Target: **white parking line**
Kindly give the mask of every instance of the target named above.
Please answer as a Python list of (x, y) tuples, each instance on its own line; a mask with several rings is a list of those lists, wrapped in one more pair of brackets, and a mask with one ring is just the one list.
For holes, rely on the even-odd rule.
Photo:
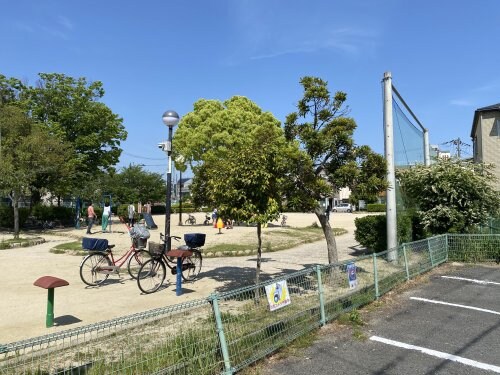
[(498, 282), (494, 282), (486, 280), (471, 279), (467, 278), (451, 276), (440, 276), (443, 278), (458, 280), (467, 281), (478, 284), (488, 285), (486, 284), (496, 285), (500, 285), (500, 283)]
[(430, 349), (409, 344), (380, 337), (376, 336), (372, 336), (369, 340), (375, 341), (405, 349), (417, 351), (431, 356), (456, 362), (464, 364), (470, 366), (491, 371), (496, 373), (500, 373), (500, 367), (498, 366), (488, 364), (469, 359), (451, 354)]
[(455, 304), (441, 301), (428, 299), (417, 297), (410, 297), (410, 299), (415, 300), (432, 303), (456, 307), (478, 311), (489, 313), (497, 315), (500, 315), (500, 312), (476, 307), (458, 304)]

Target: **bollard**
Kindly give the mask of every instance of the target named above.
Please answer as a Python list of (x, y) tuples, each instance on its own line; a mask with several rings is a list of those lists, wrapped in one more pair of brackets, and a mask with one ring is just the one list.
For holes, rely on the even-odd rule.
[(67, 281), (56, 277), (50, 276), (43, 276), (36, 280), (33, 285), (43, 288), (48, 290), (47, 308), (46, 317), (46, 327), (49, 328), (54, 325), (54, 288), (70, 285)]
[(182, 268), (183, 258), (192, 256), (193, 252), (188, 250), (172, 250), (168, 252), (167, 251), (166, 255), (171, 257), (175, 257), (177, 258), (176, 267), (175, 274), (176, 272), (176, 296), (178, 296), (182, 295)]

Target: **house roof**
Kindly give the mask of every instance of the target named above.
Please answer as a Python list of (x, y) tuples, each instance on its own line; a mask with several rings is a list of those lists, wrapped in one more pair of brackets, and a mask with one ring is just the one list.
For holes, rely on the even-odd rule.
[(473, 121), (471, 133), (471, 138), (474, 138), (475, 130), (476, 130), (476, 126), (479, 115), (479, 113), (486, 112), (493, 112), (497, 111), (500, 112), (500, 102), (496, 104), (485, 107), (479, 108), (475, 110)]

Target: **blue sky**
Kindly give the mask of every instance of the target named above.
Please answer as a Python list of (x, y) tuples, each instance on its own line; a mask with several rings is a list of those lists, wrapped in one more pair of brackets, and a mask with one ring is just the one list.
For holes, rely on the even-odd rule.
[[(369, 145), (378, 152), (383, 153), (382, 100), (381, 80), (385, 71), (392, 71), (393, 82), (422, 123), (429, 129), (431, 144), (440, 144), (458, 137), (469, 144), (474, 109), (500, 102), (499, 47), (500, 43), (499, 0), (462, 1), (431, 0), (329, 1), (264, 0), (162, 1), (54, 1), (0, 0), (0, 73), (35, 83), (39, 72), (56, 72), (103, 82), (106, 93), (102, 101), (123, 118), (128, 135), (120, 165), (143, 164), (151, 171), (164, 173), (166, 165), (165, 155), (157, 148), (157, 143), (167, 138), (167, 130), (160, 119), (164, 111), (172, 108), (182, 116), (192, 110), (193, 103), (200, 98), (225, 100), (234, 95), (245, 95), (281, 121), (294, 109), (302, 94), (299, 78), (307, 75), (318, 76), (329, 82), (330, 91), (347, 91), (350, 114), (357, 122), (356, 143)], [(472, 148), (465, 148), (463, 156), (470, 156)]]

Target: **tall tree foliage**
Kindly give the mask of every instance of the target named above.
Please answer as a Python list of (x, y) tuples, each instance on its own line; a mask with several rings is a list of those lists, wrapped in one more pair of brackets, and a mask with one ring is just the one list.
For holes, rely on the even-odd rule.
[(386, 169), (384, 160), (381, 156), (375, 153), (367, 146), (358, 146), (354, 143), (353, 136), (356, 125), (354, 119), (347, 117), (348, 107), (344, 105), (348, 94), (339, 91), (332, 95), (328, 89), (326, 81), (315, 77), (304, 77), (299, 81), (303, 88), (303, 98), (297, 103), (297, 111), (288, 115), (285, 122), (285, 133), (288, 140), (298, 140), (310, 159), (311, 170), (302, 165), (297, 170), (297, 177), (293, 182), (294, 188), (288, 189), (290, 202), (298, 208), (306, 210), (314, 210), (321, 224), (327, 243), (329, 263), (338, 261), (338, 257), (335, 237), (323, 209), (317, 203), (326, 196), (331, 196), (337, 190), (343, 187), (349, 187), (355, 194), (364, 195), (373, 195), (384, 189), (386, 185), (385, 180)]
[[(55, 73), (39, 73), (39, 80), (35, 86), (27, 85), (14, 78), (10, 78), (0, 75), (0, 101), (18, 106), (36, 122), (41, 124), (48, 132), (62, 140), (71, 144), (74, 151), (66, 160), (61, 159), (61, 163), (68, 163), (76, 166), (75, 173), (69, 178), (56, 180), (58, 184), (51, 186), (52, 191), (64, 193), (71, 189), (74, 193), (85, 193), (85, 189), (80, 186), (86, 181), (91, 181), (99, 174), (106, 171), (111, 172), (118, 161), (121, 152), (120, 143), (126, 139), (127, 133), (119, 116), (112, 112), (110, 108), (100, 101), (104, 95), (103, 84), (99, 81), (87, 82), (86, 78), (75, 78)], [(44, 183), (45, 179), (40, 177), (37, 188), (41, 188)]]
[(70, 175), (73, 171), (71, 163), (63, 163), (59, 161), (70, 158), (73, 150), (70, 145), (52, 134), (39, 124), (35, 122), (25, 114), (23, 110), (13, 105), (0, 104), (0, 132), (1, 136), (0, 157), (0, 191), (10, 197), (14, 211), (14, 236), (19, 237), (19, 201), (27, 194), (32, 194), (37, 187), (38, 179), (44, 175), (46, 185), (51, 186), (59, 178)]
[(105, 93), (102, 82), (98, 81), (89, 82), (83, 77), (75, 78), (55, 73), (40, 73), (36, 87), (30, 87), (27, 91), (30, 111), (34, 119), (44, 124), (52, 133), (60, 135), (67, 141), (71, 142), (75, 150), (75, 155), (81, 172), (92, 175), (98, 171), (108, 171), (118, 162), (121, 153), (120, 144), (127, 136), (122, 119), (101, 101)]
[(193, 197), (196, 203), (218, 207), (220, 214), (224, 217), (257, 223), (258, 254), (257, 259), (256, 282), (259, 283), (262, 244), (261, 237), (262, 224), (278, 219), (280, 213), (285, 183), (290, 174), (290, 165), (296, 164), (300, 157), (300, 153), (296, 144), (287, 142), (279, 123), (270, 113), (264, 112), (254, 103), (247, 98), (236, 96), (224, 102), (209, 100), (200, 100), (194, 104), (194, 110), (183, 118), (174, 137), (174, 152), (183, 156), (185, 161), (191, 164), (195, 175), (192, 190)]
[(432, 234), (438, 234), (450, 232), (464, 233), (479, 224), (484, 223), (491, 217), (496, 217), (500, 212), (500, 198), (491, 183), (496, 179), (491, 171), (492, 165), (476, 164), (468, 161), (456, 160), (438, 159), (435, 164), (428, 166), (420, 165), (404, 170), (400, 170), (397, 174), (403, 194), (407, 200), (406, 205), (417, 208), (417, 214), (421, 224)]

